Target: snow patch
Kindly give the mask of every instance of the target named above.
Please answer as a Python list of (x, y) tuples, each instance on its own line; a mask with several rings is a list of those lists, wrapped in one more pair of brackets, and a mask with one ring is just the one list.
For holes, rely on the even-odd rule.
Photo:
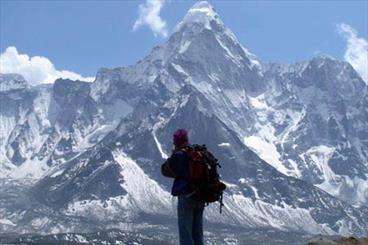
[(288, 114), (292, 121), (288, 123), (288, 125), (286, 128), (278, 137), (280, 139), (279, 142), (283, 144), (283, 143), (287, 142), (287, 141), (289, 138), (290, 133), (291, 133), (297, 130), (300, 122), (301, 122), (304, 117), (305, 117), (306, 113), (305, 109), (304, 109), (300, 112), (289, 110), (287, 110), (287, 114)]
[(186, 41), (180, 46), (179, 50), (179, 54), (180, 52), (181, 54), (185, 52), (187, 50), (191, 43), (191, 41)]
[(242, 184), (246, 183), (248, 181), (244, 178), (239, 178), (239, 180), (238, 181)]
[(258, 154), (260, 158), (261, 158), (268, 163), (274, 167), (280, 172), (286, 175), (288, 175), (288, 169), (281, 163), (280, 159), (280, 155), (275, 146), (275, 145), (269, 142), (265, 139), (258, 136), (250, 136), (244, 138), (244, 142), (246, 146), (247, 146)]
[(169, 158), (168, 157), (168, 156), (163, 150), (161, 145), (156, 136), (155, 132), (153, 130), (152, 134), (154, 138), (154, 140), (157, 146), (162, 158), (165, 159)]
[(5, 177), (8, 173), (7, 169), (11, 169), (15, 167), (14, 166), (8, 158), (6, 154), (7, 150), (7, 144), (9, 137), (11, 133), (14, 129), (16, 124), (15, 118), (13, 117), (9, 117), (2, 115), (0, 115), (0, 167), (1, 171), (0, 172), (0, 177)]
[(39, 179), (49, 168), (50, 167), (46, 164), (47, 159), (45, 159), (41, 161), (36, 158), (35, 159), (26, 161), (21, 165), (10, 173), (8, 177), (13, 178), (19, 179), (26, 178)]
[(87, 239), (84, 237), (78, 234), (76, 234), (74, 235), (75, 239), (75, 242), (88, 243)]
[(322, 174), (318, 174), (325, 180), (322, 184), (318, 185), (319, 187), (324, 189), (325, 191), (327, 188), (329, 193), (334, 193), (339, 190), (337, 190), (335, 185), (331, 186), (331, 183), (336, 183), (336, 176), (328, 164), (329, 161), (333, 154), (335, 150), (335, 148), (334, 147), (330, 147), (323, 145), (319, 145), (321, 146), (316, 146), (311, 148), (300, 156), (306, 164), (310, 166), (311, 165), (316, 166), (321, 173)]
[(158, 140), (156, 134), (157, 130), (163, 126), (170, 118), (165, 120), (165, 118), (161, 116), (158, 117), (158, 121), (154, 126), (153, 124), (152, 130), (152, 134), (154, 138), (154, 140), (160, 153), (162, 158), (165, 159), (169, 158), (168, 157), (168, 156), (164, 151), (162, 148), (162, 146)]
[(255, 187), (250, 185), (249, 187), (251, 188), (254, 193), (256, 199), (260, 199), (258, 192), (258, 191)]
[(0, 224), (5, 225), (16, 226), (16, 224), (15, 224), (11, 221), (7, 219), (0, 219)]
[[(254, 200), (251, 198), (245, 197), (240, 194), (233, 194), (229, 195), (224, 195), (225, 208), (223, 210), (223, 215), (221, 219), (229, 224), (238, 225), (245, 227), (274, 227), (274, 228), (286, 231), (299, 231), (303, 230), (313, 234), (327, 234), (331, 235), (336, 234), (333, 230), (326, 226), (321, 225), (316, 222), (311, 215), (310, 210), (299, 208), (295, 208), (286, 204), (279, 206), (268, 203), (258, 199)], [(212, 222), (218, 222), (219, 218), (217, 209), (211, 204), (206, 210), (205, 217)]]
[(265, 101), (264, 96), (265, 95), (261, 95), (257, 97), (254, 97), (248, 96), (248, 98), (252, 107), (256, 109), (267, 109), (268, 107)]
[(124, 178), (124, 182), (122, 186), (127, 192), (130, 200), (143, 211), (147, 213), (162, 214), (168, 215), (168, 211), (171, 207), (171, 194), (161, 188), (157, 182), (149, 178), (139, 166), (130, 158), (122, 151), (114, 151), (113, 156), (122, 169), (121, 174)]
[(51, 178), (54, 178), (60, 175), (64, 172), (64, 169), (60, 169), (62, 170), (59, 170), (50, 175)]
[(225, 56), (231, 60), (238, 66), (240, 67), (242, 63), (240, 62), (244, 59), (239, 55), (233, 54), (225, 44), (223, 44), (223, 43), (219, 37), (216, 37), (216, 39), (220, 46), (225, 50), (226, 54)]
[(243, 51), (248, 59), (249, 59), (250, 63), (250, 68), (253, 69), (251, 68), (256, 68), (258, 70), (258, 74), (262, 76), (263, 76), (262, 70), (262, 66), (260, 62), (256, 56), (257, 55), (255, 55), (247, 50), (246, 48), (242, 47)]
[(288, 159), (288, 161), (293, 169), (293, 171), (290, 171), (289, 174), (290, 175), (295, 177), (298, 178), (302, 177), (302, 174), (297, 164), (294, 160), (290, 159)]
[(175, 69), (177, 72), (186, 76), (189, 76), (181, 66), (177, 64), (173, 63), (170, 64), (175, 68)]
[(68, 205), (67, 209), (63, 211), (68, 215), (84, 215), (89, 217), (93, 214), (98, 219), (104, 220), (109, 219), (115, 220), (118, 218), (128, 222), (139, 215), (143, 212), (149, 214), (173, 215), (172, 200), (171, 194), (162, 189), (158, 183), (152, 179), (139, 167), (137, 163), (120, 150), (114, 150), (112, 153), (115, 161), (118, 163), (121, 168), (122, 183), (121, 186), (127, 193), (124, 195), (112, 197), (106, 200), (89, 200), (77, 201)]

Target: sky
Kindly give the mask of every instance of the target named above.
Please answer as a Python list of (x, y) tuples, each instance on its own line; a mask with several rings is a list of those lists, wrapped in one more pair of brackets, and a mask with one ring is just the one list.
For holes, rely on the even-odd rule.
[[(58, 77), (91, 81), (100, 67), (112, 68), (132, 65), (149, 54), (153, 47), (164, 43), (189, 9), (197, 1), (187, 0), (77, 0), (48, 0), (0, 0), (0, 73), (20, 73), (33, 84), (44, 83), (51, 83)], [(368, 83), (368, 0), (323, 0), (293, 1), (217, 0), (209, 0), (227, 27), (233, 31), (242, 45), (264, 62), (291, 63), (306, 60), (321, 54), (327, 54), (338, 59), (349, 61)]]

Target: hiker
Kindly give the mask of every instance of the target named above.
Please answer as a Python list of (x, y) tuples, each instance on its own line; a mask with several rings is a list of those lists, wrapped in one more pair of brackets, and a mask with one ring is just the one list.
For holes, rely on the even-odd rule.
[(189, 144), (188, 133), (186, 129), (177, 129), (173, 136), (174, 149), (172, 154), (161, 167), (161, 171), (164, 176), (174, 178), (174, 182), (171, 191), (172, 195), (178, 197), (178, 204), (177, 208), (180, 243), (182, 245), (200, 245), (204, 244), (203, 239), (203, 213), (205, 205), (211, 203), (216, 202), (220, 202), (220, 214), (223, 206), (222, 198), (224, 189), (226, 189), (226, 185), (220, 181), (220, 176), (217, 171), (217, 167), (221, 167), (218, 161), (205, 145), (193, 145)]
[(186, 153), (182, 150), (189, 146), (188, 132), (184, 129), (177, 129), (173, 135), (173, 140), (174, 148), (173, 153), (169, 159), (165, 162), (170, 162), (170, 171), (172, 171), (172, 175), (175, 179), (172, 188), (172, 195), (178, 197), (178, 203), (177, 207), (178, 221), (180, 245), (200, 245), (204, 244), (203, 239), (203, 214), (205, 203), (201, 201), (196, 201), (191, 198), (192, 192), (189, 187), (188, 174), (188, 158)]

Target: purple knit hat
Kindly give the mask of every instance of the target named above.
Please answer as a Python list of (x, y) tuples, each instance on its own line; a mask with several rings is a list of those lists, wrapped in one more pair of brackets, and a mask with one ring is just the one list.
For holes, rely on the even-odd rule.
[(179, 129), (175, 131), (173, 135), (173, 142), (176, 147), (179, 147), (183, 145), (188, 143), (189, 142), (188, 135), (188, 131), (185, 129)]

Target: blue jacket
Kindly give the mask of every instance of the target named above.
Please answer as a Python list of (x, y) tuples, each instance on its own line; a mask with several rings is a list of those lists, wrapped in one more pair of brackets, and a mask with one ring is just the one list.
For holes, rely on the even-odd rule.
[(172, 195), (175, 196), (188, 193), (188, 158), (184, 151), (178, 150), (177, 151), (173, 153), (171, 157), (169, 158), (170, 166), (173, 171), (177, 177), (174, 180), (171, 192)]

